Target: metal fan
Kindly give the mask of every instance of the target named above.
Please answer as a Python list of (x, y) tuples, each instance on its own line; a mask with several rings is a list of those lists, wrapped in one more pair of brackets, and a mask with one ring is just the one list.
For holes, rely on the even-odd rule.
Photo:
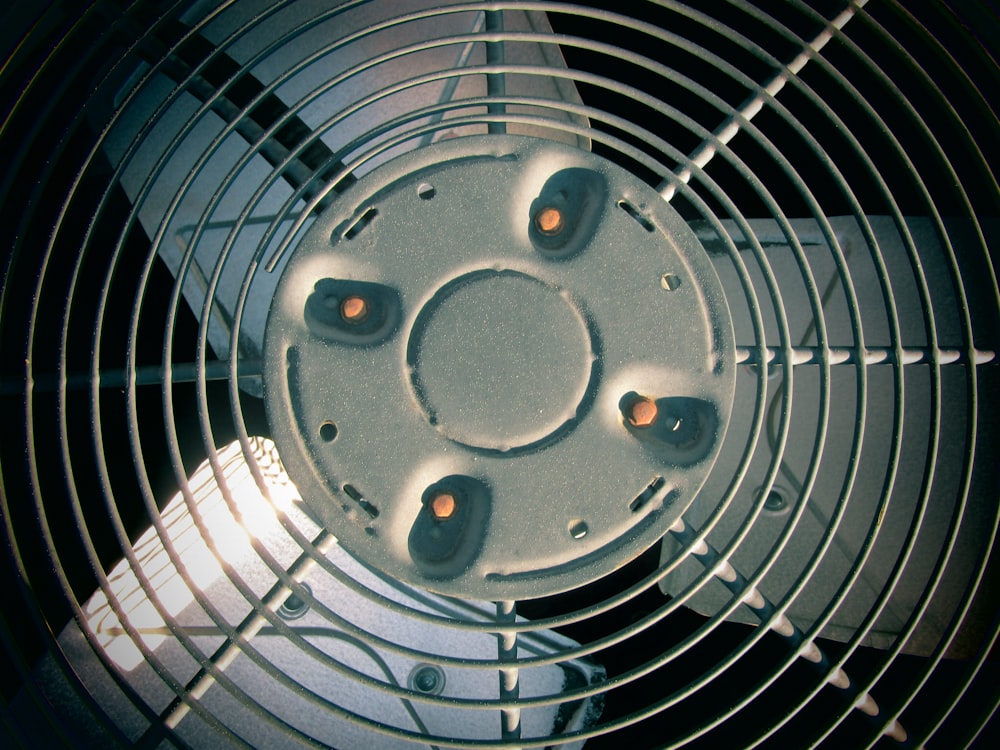
[(1000, 620), (992, 563), (998, 523), (995, 414), (1000, 301), (990, 250), (1000, 239), (1000, 198), (996, 170), (999, 17), (990, 7), (879, 2), (571, 3), (154, 1), (14, 6), (4, 12), (2, 229), (8, 253), (0, 299), (4, 570), (2, 722), (11, 743), (32, 746), (412, 748), (416, 747), (953, 747), (987, 743), (1000, 693), (993, 650)]

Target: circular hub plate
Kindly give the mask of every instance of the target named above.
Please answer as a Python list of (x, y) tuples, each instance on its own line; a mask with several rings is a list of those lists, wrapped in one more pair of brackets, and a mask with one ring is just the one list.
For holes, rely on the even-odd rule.
[(645, 184), (598, 156), (549, 142), (509, 135), (458, 139), (424, 148), (383, 165), (357, 182), (318, 218), (285, 266), (269, 314), (265, 342), (265, 390), (269, 419), (283, 462), (306, 503), (353, 555), (395, 577), (445, 594), (493, 600), (536, 597), (573, 588), (615, 569), (655, 542), (688, 506), (712, 467), (728, 423), (735, 376), (732, 327), (722, 290), (708, 256), (684, 221)]

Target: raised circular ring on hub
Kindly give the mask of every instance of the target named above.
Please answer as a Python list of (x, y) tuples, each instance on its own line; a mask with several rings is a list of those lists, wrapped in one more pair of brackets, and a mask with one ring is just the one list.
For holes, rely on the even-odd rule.
[(532, 276), (511, 270), (483, 270), (466, 274), (443, 285), (418, 314), (408, 341), (407, 356), (413, 390), (430, 423), (452, 441), (474, 449), (511, 454), (550, 442), (572, 426), (585, 402), (591, 380), (593, 357), (590, 332), (583, 314), (564, 293)]

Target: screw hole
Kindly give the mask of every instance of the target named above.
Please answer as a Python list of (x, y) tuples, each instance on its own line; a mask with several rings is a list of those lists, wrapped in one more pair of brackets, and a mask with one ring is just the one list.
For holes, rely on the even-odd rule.
[(681, 279), (677, 275), (670, 273), (664, 273), (661, 277), (661, 286), (668, 291), (675, 291), (681, 284)]
[[(308, 604), (298, 594), (293, 591), (280, 606), (277, 611), (278, 615), (286, 620), (298, 619), (304, 615), (308, 609)], [(311, 597), (312, 591), (308, 584), (301, 582), (301, 586)]]
[(417, 188), (417, 194), (420, 199), (425, 200), (429, 200), (436, 196), (436, 189), (429, 183), (423, 182)]
[(589, 533), (589, 528), (585, 521), (580, 520), (576, 520), (571, 522), (568, 529), (571, 536), (575, 539), (582, 539)]
[(411, 672), (408, 679), (408, 685), (410, 689), (429, 695), (439, 695), (443, 690), (445, 683), (445, 675), (441, 668), (435, 665), (427, 664), (418, 664)]
[(339, 433), (337, 426), (331, 421), (324, 421), (319, 427), (319, 435), (322, 440), (326, 442), (331, 442), (336, 439), (336, 438)]
[(772, 513), (779, 513), (787, 508), (787, 501), (782, 493), (772, 489), (767, 495), (764, 502), (764, 509)]

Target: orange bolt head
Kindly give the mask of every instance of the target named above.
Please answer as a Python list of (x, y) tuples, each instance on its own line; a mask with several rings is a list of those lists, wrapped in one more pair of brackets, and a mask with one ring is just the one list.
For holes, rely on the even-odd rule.
[(564, 223), (564, 219), (560, 210), (554, 207), (543, 207), (535, 216), (535, 225), (539, 232), (545, 235), (553, 235), (557, 234), (563, 229)]
[(652, 426), (656, 420), (658, 415), (658, 409), (654, 400), (647, 397), (640, 397), (633, 402), (628, 408), (626, 412), (626, 417), (630, 425), (637, 428), (646, 428)]
[(352, 323), (360, 323), (367, 319), (369, 312), (369, 307), (368, 303), (363, 297), (357, 296), (350, 296), (343, 299), (340, 306), (341, 314), (345, 321)]
[(430, 510), (433, 517), (437, 520), (446, 520), (452, 517), (455, 513), (457, 509), (457, 503), (455, 497), (451, 493), (445, 492), (440, 492), (435, 494), (430, 503)]

